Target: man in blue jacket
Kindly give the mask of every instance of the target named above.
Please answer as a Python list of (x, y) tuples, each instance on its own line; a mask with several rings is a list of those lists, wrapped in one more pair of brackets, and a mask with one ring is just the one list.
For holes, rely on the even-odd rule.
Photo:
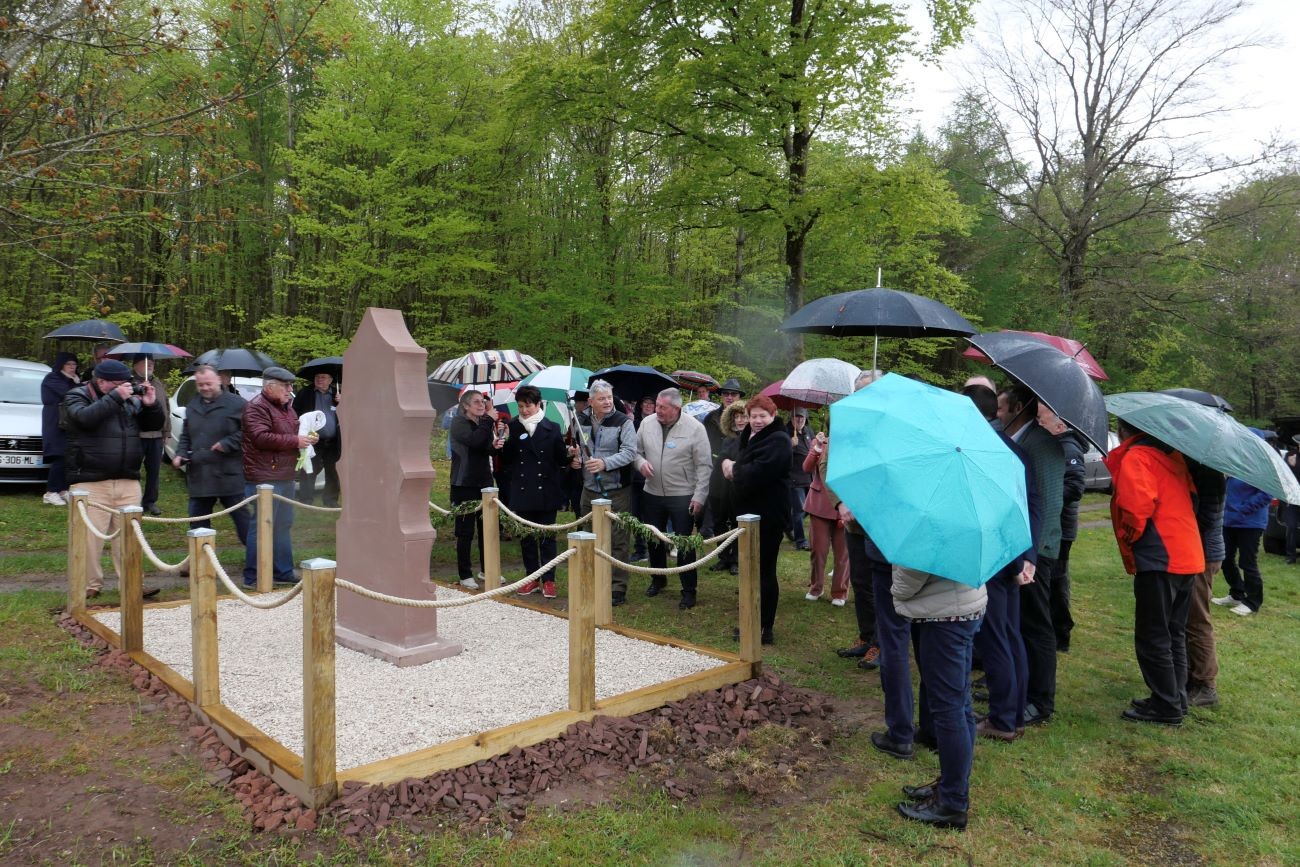
[[(1222, 567), (1224, 577), (1229, 587), (1229, 595), (1212, 600), (1218, 605), (1229, 606), (1234, 614), (1249, 616), (1257, 612), (1262, 604), (1263, 593), (1262, 578), (1258, 563), (1259, 546), (1268, 520), (1268, 512), (1272, 499), (1271, 495), (1238, 479), (1229, 478), (1227, 488), (1223, 522), (1224, 556)], [(1256, 435), (1263, 436), (1263, 431), (1251, 428)]]

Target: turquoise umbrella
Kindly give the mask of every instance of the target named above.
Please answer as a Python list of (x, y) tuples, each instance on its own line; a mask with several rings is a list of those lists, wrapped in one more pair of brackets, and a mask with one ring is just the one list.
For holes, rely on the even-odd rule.
[(1288, 503), (1300, 504), (1300, 487), (1290, 469), (1275, 450), (1248, 428), (1224, 412), (1171, 394), (1142, 392), (1109, 395), (1105, 400), (1108, 411), (1137, 428), (1204, 465), (1250, 484)]
[(586, 392), (592, 371), (570, 364), (551, 366), (531, 374), (520, 380), (520, 386), (531, 385), (538, 388), (544, 398), (550, 401), (566, 401), (579, 392)]
[(892, 373), (830, 406), (832, 435), (826, 482), (849, 508), (890, 562), (978, 587), (1031, 546), (1024, 465), (991, 428), (969, 399)]

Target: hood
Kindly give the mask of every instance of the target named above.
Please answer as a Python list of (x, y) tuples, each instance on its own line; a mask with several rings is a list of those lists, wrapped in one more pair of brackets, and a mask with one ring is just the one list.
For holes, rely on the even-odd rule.
[(1133, 448), (1147, 448), (1155, 452), (1163, 466), (1172, 473), (1190, 480), (1190, 473), (1181, 453), (1155, 438), (1145, 434), (1137, 434), (1125, 440), (1118, 446), (1110, 451), (1102, 461), (1114, 477), (1118, 474), (1125, 455)]
[(719, 423), (719, 427), (724, 437), (732, 436), (734, 429), (733, 424), (734, 418), (738, 413), (742, 413), (746, 411), (746, 402), (743, 400), (736, 400), (731, 404), (723, 408)]

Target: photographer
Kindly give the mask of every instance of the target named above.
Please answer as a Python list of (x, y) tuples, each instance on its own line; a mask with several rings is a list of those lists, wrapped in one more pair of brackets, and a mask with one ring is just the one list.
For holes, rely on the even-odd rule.
[[(116, 510), (129, 505), (138, 505), (141, 499), (140, 470), (143, 454), (141, 435), (142, 431), (162, 431), (166, 418), (153, 386), (147, 383), (132, 384), (130, 370), (118, 360), (105, 360), (94, 366), (90, 383), (70, 390), (60, 406), (60, 425), (67, 433), (66, 473), (69, 487), (87, 492), (91, 502)], [(103, 541), (87, 531), (87, 598), (94, 598), (102, 592), (103, 582), (101, 559)], [(92, 507), (87, 512), (90, 522), (102, 533), (111, 533), (118, 525), (118, 514)], [(120, 534), (113, 539), (112, 554), (114, 565), (120, 576), (122, 539)], [(144, 593), (146, 597), (157, 593), (157, 589)]]

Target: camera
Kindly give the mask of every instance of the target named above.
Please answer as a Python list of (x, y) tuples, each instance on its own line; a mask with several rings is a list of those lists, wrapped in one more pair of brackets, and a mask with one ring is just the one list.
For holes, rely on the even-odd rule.
[(143, 396), (147, 390), (144, 382), (139, 380), (131, 380), (131, 391), (134, 396)]

